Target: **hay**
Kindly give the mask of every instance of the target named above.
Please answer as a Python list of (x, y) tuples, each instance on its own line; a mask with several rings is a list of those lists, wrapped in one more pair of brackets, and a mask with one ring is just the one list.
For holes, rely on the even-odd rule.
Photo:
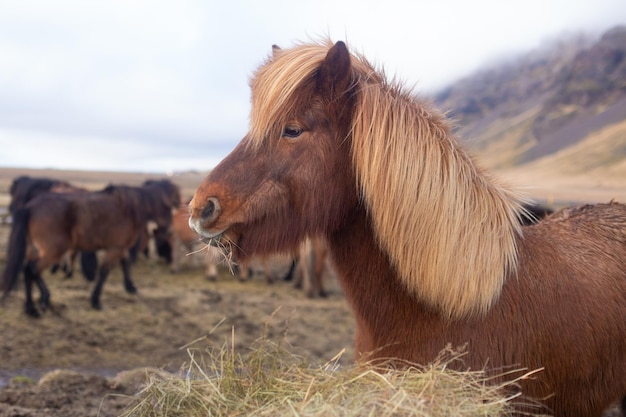
[(519, 401), (517, 383), (532, 373), (521, 376), (513, 383), (501, 384), (481, 371), (454, 371), (450, 365), (462, 360), (464, 353), (448, 348), (431, 364), (424, 366), (402, 362), (395, 361), (376, 365), (369, 363), (343, 367), (339, 364), (340, 354), (325, 364), (316, 366), (307, 363), (305, 359), (292, 353), (281, 344), (264, 337), (257, 340), (245, 356), (235, 352), (233, 331), (233, 343), (229, 342), (220, 347), (212, 346), (203, 349), (186, 347), (189, 354), (189, 363), (184, 366), (181, 375), (151, 374), (145, 386), (133, 399), (121, 417), (234, 416), (426, 416), (505, 416), (513, 414), (514, 401)]

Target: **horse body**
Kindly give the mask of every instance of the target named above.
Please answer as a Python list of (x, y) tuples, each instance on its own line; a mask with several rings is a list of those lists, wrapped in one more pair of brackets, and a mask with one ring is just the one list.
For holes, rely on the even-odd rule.
[[(379, 249), (372, 232), (368, 240), (362, 233), (368, 223), (363, 212), (362, 224), (355, 223), (354, 230), (344, 229), (329, 241), (340, 280), (357, 321), (356, 352), (369, 353), (366, 357), (401, 358), (420, 363), (430, 363), (445, 346), (466, 347), (469, 354), (463, 357), (463, 366), (473, 369), (489, 368), (495, 374), (516, 369), (541, 370), (531, 378), (521, 381), (521, 390), (524, 395), (544, 402), (555, 415), (599, 415), (612, 402), (620, 398), (626, 391), (622, 376), (625, 370), (626, 326), (623, 313), (626, 302), (626, 280), (620, 271), (626, 251), (624, 228), (616, 232), (610, 224), (602, 230), (592, 227), (582, 230), (569, 219), (558, 223), (546, 222), (527, 228), (518, 243), (520, 267), (507, 278), (498, 301), (485, 315), (451, 320), (435, 309), (422, 303), (406, 291), (404, 284), (398, 280), (388, 259)], [(626, 223), (626, 211), (622, 205), (606, 205), (579, 214), (578, 219), (582, 225), (615, 216)], [(601, 231), (609, 235), (616, 235), (613, 247), (588, 245), (581, 242), (594, 240), (593, 234)], [(573, 265), (570, 258), (575, 254), (594, 261), (581, 265)], [(611, 273), (597, 275), (598, 264)], [(526, 411), (537, 411), (531, 407)]]
[[(41, 194), (48, 193), (80, 193), (88, 191), (85, 188), (77, 187), (68, 182), (52, 178), (40, 177), (21, 176), (14, 179), (11, 184), (9, 191), (11, 197), (11, 201), (9, 205), (9, 211), (13, 216), (17, 210), (23, 207), (30, 201)], [(63, 261), (62, 265), (56, 264), (51, 268), (54, 273), (61, 265), (67, 278), (73, 276), (73, 267), (75, 254), (69, 253)], [(95, 254), (88, 254), (83, 256), (86, 261), (91, 262), (95, 262)]]
[(599, 416), (603, 410), (626, 395), (626, 211), (625, 205), (613, 203), (564, 210), (535, 225), (521, 227), (524, 199), (479, 168), (454, 138), (444, 117), (398, 85), (386, 81), (364, 58), (350, 55), (343, 43), (301, 45), (287, 51), (275, 50), (272, 58), (257, 71), (252, 81), (251, 129), (238, 146), (205, 178), (190, 204), (190, 226), (207, 242), (229, 248), (236, 261), (263, 254), (293, 250), (309, 236), (320, 235), (327, 240), (337, 274), (357, 321), (356, 351), (360, 359), (395, 358), (423, 363), (431, 361), (447, 346), (468, 346), (461, 368), (485, 369), (505, 380), (521, 376), (511, 370), (539, 371), (519, 382), (524, 395), (537, 401), (557, 416)]
[[(120, 193), (110, 192), (62, 193), (45, 193), (38, 196), (17, 211), (9, 240), (7, 263), (3, 279), (4, 297), (11, 290), (22, 267), (24, 271), (26, 293), (25, 310), (29, 315), (38, 316), (31, 294), (33, 282), (39, 286), (41, 293), (40, 303), (43, 309), (48, 307), (50, 294), (41, 276), (42, 271), (57, 263), (68, 253), (84, 252), (107, 251), (91, 298), (93, 308), (101, 308), (100, 299), (101, 290), (110, 270), (116, 263), (121, 261), (125, 278), (130, 276), (129, 250), (135, 243), (140, 230), (144, 225), (133, 202)], [(124, 281), (128, 292), (136, 292), (132, 281)]]

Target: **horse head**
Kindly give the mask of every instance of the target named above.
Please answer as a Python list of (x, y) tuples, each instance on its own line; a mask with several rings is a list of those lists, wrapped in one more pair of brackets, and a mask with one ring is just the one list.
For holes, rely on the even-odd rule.
[(246, 258), (250, 255), (293, 250), (309, 235), (331, 233), (358, 203), (358, 193), (350, 166), (349, 122), (351, 118), (355, 94), (349, 53), (345, 45), (340, 42), (328, 50), (309, 48), (302, 56), (275, 48), (272, 58), (258, 71), (251, 84), (253, 108), (251, 118), (250, 130), (240, 143), (208, 176), (200, 186), (190, 204), (190, 226), (208, 242), (231, 249), (235, 258)]

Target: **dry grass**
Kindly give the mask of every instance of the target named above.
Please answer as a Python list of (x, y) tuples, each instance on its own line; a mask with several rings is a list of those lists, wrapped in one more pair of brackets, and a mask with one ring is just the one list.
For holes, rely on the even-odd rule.
[(391, 362), (384, 364), (365, 364), (342, 367), (337, 363), (341, 353), (322, 366), (314, 366), (292, 353), (282, 344), (263, 337), (256, 341), (247, 354), (243, 355), (234, 351), (234, 330), (233, 341), (229, 344), (201, 349), (188, 347), (189, 361), (180, 375), (157, 373), (149, 374), (147, 384), (132, 400), (122, 417), (231, 416), (385, 416), (505, 416), (513, 414), (513, 404), (521, 400), (517, 393), (517, 383), (531, 373), (519, 377), (513, 382), (502, 384), (480, 371), (454, 371), (450, 365), (462, 359), (464, 353), (450, 349), (444, 350), (434, 362), (426, 366), (404, 363), (399, 367), (391, 366)]

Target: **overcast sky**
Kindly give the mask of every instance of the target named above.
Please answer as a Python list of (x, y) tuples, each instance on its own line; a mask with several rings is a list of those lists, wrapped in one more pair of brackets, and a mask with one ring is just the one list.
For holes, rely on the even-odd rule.
[(426, 95), (496, 59), (535, 48), (559, 35), (581, 31), (596, 33), (626, 21), (626, 0), (527, 0), (523, 1), (483, 0), (398, 1), (394, 0), (320, 0), (304, 1), (250, 0), (190, 1), (80, 0), (0, 0), (0, 167), (19, 167), (158, 172), (210, 169), (233, 148), (247, 130), (249, 106), (248, 76), (269, 54), (273, 43), (287, 48), (295, 42), (323, 36), (346, 41), (349, 46)]

